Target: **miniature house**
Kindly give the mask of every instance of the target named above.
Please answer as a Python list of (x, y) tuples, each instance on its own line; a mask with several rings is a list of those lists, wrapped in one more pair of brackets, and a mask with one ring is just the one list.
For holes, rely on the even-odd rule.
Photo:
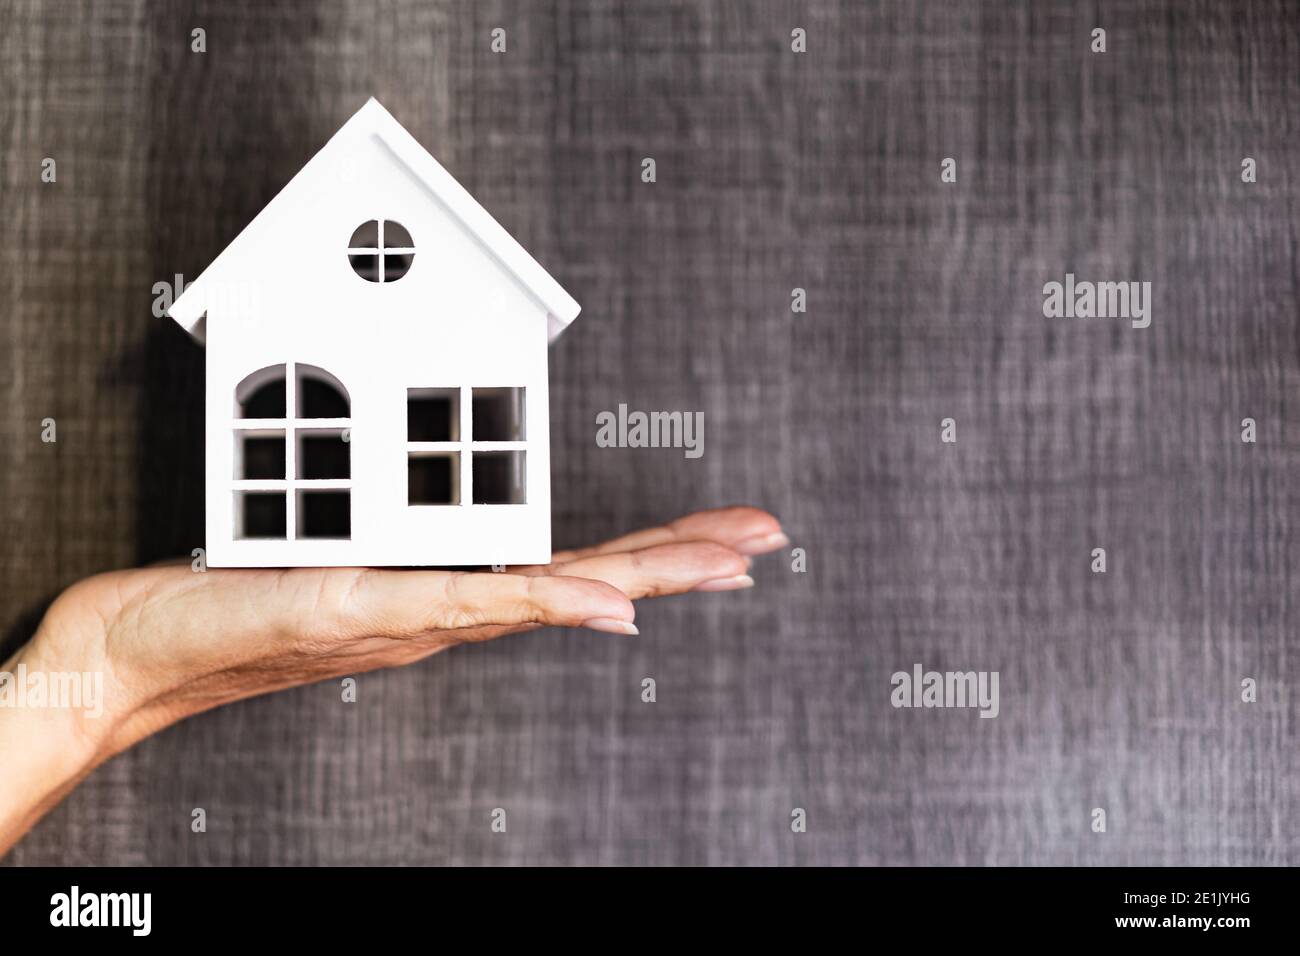
[(476, 565), (547, 562), (550, 558), (548, 346), (576, 316), (580, 306), (377, 101), (371, 99), (331, 139), (174, 303), (168, 313), (206, 347), (206, 550), (211, 567)]

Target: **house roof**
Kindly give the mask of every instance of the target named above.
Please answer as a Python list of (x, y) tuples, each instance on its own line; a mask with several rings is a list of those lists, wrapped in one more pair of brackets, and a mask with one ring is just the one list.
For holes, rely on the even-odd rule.
[[(417, 177), (444, 206), (548, 312), (548, 339), (553, 342), (578, 314), (580, 306), (558, 283), (373, 96), (339, 130), (307, 165), (358, 133), (374, 135)], [(204, 338), (204, 317), (209, 305), (207, 290), (216, 284), (212, 277), (219, 272), (225, 259), (252, 229), (252, 225), (267, 214), (293, 185), (293, 179), (281, 191), (174, 302), (167, 313), (201, 343)]]

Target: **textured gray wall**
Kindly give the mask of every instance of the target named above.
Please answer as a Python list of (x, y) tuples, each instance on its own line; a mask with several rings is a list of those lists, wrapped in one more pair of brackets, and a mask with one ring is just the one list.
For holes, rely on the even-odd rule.
[[(555, 527), (559, 544), (579, 543), (703, 507), (748, 501), (774, 510), (810, 557), (806, 575), (778, 556), (759, 563), (752, 593), (690, 596), (642, 607), (639, 640), (550, 631), (453, 651), (406, 670), (364, 676), (358, 705), (344, 707), (332, 682), (235, 705), (172, 728), (100, 769), (10, 855), (16, 863), (553, 863), (1300, 864), (1296, 681), (1297, 441), (1286, 398), (1298, 388), (1300, 8), (1293, 2), (1113, 2), (540, 3), (165, 4), (0, 2), (0, 257), (0, 632), (20, 642), (53, 592), (91, 572), (184, 552), (201, 542), (201, 351), (150, 311), (153, 282), (201, 270), (369, 94), (375, 94), (585, 306), (552, 354)], [(1001, 717), (890, 708), (889, 674), (919, 661), (932, 668), (1001, 671)], [(1065, 274), (1154, 283), (1153, 325), (1044, 319), (1041, 286)], [(706, 455), (594, 448), (594, 414), (623, 402), (640, 409), (703, 409)], [(508, 28), (509, 54), (488, 52), (488, 32)], [(509, 810), (509, 834), (489, 833), (489, 811)], [(1108, 548), (1109, 573), (1089, 573), (1092, 547)], [(640, 157), (657, 158), (658, 183), (639, 183)], [(1089, 810), (1108, 808), (1109, 833), (1090, 833)], [(209, 833), (189, 833), (190, 808), (207, 809)], [(58, 445), (38, 441), (43, 417), (58, 418)], [(808, 288), (809, 313), (790, 314), (793, 286)], [(938, 182), (944, 156), (958, 158), (959, 183)], [(640, 703), (641, 677), (658, 679), (659, 703)], [(1243, 676), (1259, 680), (1259, 703), (1239, 702)], [(1108, 29), (1108, 53), (1088, 52), (1092, 27)], [(789, 52), (792, 27), (808, 29), (808, 54)], [(43, 156), (58, 159), (58, 184), (39, 182)], [(188, 52), (193, 26), (207, 28), (208, 53)], [(1259, 161), (1259, 183), (1240, 182), (1241, 157)], [(957, 419), (958, 444), (939, 443), (939, 421)], [(789, 832), (793, 806), (808, 809), (808, 833)], [(1238, 438), (1244, 416), (1259, 421), (1257, 445)]]

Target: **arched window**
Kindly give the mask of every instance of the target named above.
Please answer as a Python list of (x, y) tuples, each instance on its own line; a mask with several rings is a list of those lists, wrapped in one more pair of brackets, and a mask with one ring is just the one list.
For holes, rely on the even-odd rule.
[(350, 539), (350, 399), (339, 380), (322, 369), (306, 364), (287, 363), (262, 368), (245, 377), (235, 389), (234, 430), (234, 485), (235, 537), (239, 539)]

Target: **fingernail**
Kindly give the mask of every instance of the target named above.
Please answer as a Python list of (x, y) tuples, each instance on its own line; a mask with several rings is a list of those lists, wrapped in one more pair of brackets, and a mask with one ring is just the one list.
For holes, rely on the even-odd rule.
[(762, 554), (788, 545), (791, 541), (786, 534), (780, 531), (748, 538), (735, 545), (733, 549), (744, 555)]
[(692, 591), (703, 592), (728, 591), (753, 587), (755, 582), (749, 575), (743, 574), (725, 578), (710, 580), (694, 587)]
[(583, 622), (584, 627), (599, 631), (633, 636), (639, 634), (638, 628), (631, 622), (610, 618), (592, 618)]

